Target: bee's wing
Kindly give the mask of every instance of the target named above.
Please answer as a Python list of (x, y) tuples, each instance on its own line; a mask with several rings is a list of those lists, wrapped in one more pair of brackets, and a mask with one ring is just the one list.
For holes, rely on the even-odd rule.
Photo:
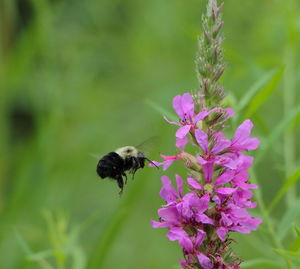
[(89, 153), (90, 156), (97, 159), (97, 160), (101, 159), (104, 155), (102, 155), (94, 153)]
[(152, 136), (137, 146), (136, 147), (137, 149), (141, 151), (147, 156), (151, 153), (157, 148), (159, 140), (159, 137), (157, 136)]

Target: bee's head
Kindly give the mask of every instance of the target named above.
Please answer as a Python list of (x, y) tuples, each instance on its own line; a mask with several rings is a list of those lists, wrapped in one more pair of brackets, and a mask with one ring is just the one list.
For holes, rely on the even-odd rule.
[(141, 154), (142, 153), (138, 151), (135, 147), (131, 146), (127, 146), (120, 148), (115, 151), (118, 154), (123, 158), (130, 157), (139, 157), (137, 156)]

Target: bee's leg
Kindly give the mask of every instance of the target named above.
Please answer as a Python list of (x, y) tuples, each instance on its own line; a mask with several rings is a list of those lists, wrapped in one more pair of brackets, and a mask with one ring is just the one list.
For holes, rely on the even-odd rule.
[(132, 179), (134, 179), (134, 175), (139, 167), (138, 168), (138, 163), (136, 158), (133, 157), (132, 160), (132, 165), (133, 163), (131, 171), (132, 175)]
[(127, 184), (127, 178), (128, 180), (126, 173), (122, 173), (122, 174), (125, 178), (125, 184)]
[(118, 185), (121, 190), (120, 189), (119, 195), (121, 195), (123, 191), (124, 186), (124, 182), (122, 176), (121, 175), (116, 178), (116, 179), (118, 183)]

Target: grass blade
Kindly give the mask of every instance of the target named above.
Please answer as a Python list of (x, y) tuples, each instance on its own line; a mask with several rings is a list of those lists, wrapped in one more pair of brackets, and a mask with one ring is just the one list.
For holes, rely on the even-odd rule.
[(244, 109), (251, 101), (254, 95), (260, 90), (273, 78), (277, 71), (273, 70), (264, 75), (250, 87), (250, 88), (239, 102), (239, 103), (236, 109), (237, 109), (237, 113), (238, 112)]
[(49, 258), (53, 256), (54, 252), (54, 250), (50, 249), (48, 250), (41, 251), (39, 252), (33, 253), (27, 256), (27, 259), (31, 261), (35, 261), (39, 262), (46, 259), (47, 258)]
[(146, 100), (146, 104), (153, 108), (153, 109), (159, 113), (163, 116), (165, 116), (171, 121), (176, 121), (174, 122), (178, 121), (178, 117), (173, 113), (169, 111), (161, 106), (150, 100)]
[(242, 264), (242, 268), (250, 268), (256, 266), (267, 266), (275, 268), (283, 268), (283, 266), (279, 261), (275, 261), (277, 262), (271, 260), (259, 258), (260, 259), (255, 259), (243, 262)]
[(280, 189), (277, 194), (272, 201), (268, 209), (267, 210), (269, 214), (272, 210), (283, 197), (289, 189), (290, 188), (295, 185), (300, 178), (300, 167), (298, 168), (297, 168), (291, 176), (286, 180), (285, 181), (283, 185)]
[(288, 232), (292, 227), (294, 221), (299, 217), (300, 213), (300, 198), (299, 198), (294, 205), (295, 206), (290, 207), (285, 214), (282, 219), (277, 230), (277, 236), (279, 240), (283, 240), (286, 235)]
[(299, 104), (296, 108), (291, 111), (289, 115), (280, 122), (269, 137), (267, 138), (265, 143), (261, 145), (258, 153), (256, 157), (255, 164), (258, 164), (262, 159), (268, 151), (272, 145), (274, 145), (284, 132), (290, 123), (294, 121), (300, 114), (300, 106)]
[(283, 75), (284, 71), (282, 68), (281, 70), (277, 72), (265, 87), (263, 87), (251, 101), (245, 114), (246, 119), (247, 118), (252, 116), (260, 107), (262, 105), (266, 102), (276, 89)]
[(298, 251), (300, 248), (300, 229), (299, 227), (295, 225), (294, 228), (294, 230), (296, 234), (296, 238), (290, 246), (290, 250), (293, 251)]
[(273, 249), (274, 251), (282, 256), (287, 258), (295, 262), (300, 263), (300, 253), (298, 252), (291, 251), (280, 249)]

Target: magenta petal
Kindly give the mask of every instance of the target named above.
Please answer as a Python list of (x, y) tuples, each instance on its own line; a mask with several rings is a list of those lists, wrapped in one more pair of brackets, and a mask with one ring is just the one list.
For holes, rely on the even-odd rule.
[(168, 222), (175, 224), (179, 222), (180, 221), (180, 217), (176, 208), (177, 207), (171, 207), (167, 208), (161, 208), (158, 210), (158, 214), (160, 218)]
[(222, 151), (227, 148), (231, 145), (231, 141), (224, 136), (221, 132), (219, 132), (214, 135), (215, 143), (215, 144), (212, 150), (211, 151), (212, 154), (216, 154)]
[(163, 171), (167, 170), (171, 165), (174, 161), (175, 160), (167, 160), (163, 162)]
[(246, 209), (237, 207), (236, 206), (232, 206), (231, 210), (230, 211), (231, 217), (239, 220), (247, 219), (252, 216), (247, 212), (247, 210)]
[(216, 231), (219, 238), (223, 241), (224, 241), (226, 236), (228, 232), (228, 229), (224, 227), (219, 227)]
[(177, 114), (181, 119), (184, 119), (184, 113), (182, 109), (181, 101), (181, 97), (179, 94), (177, 97), (176, 95), (173, 99), (173, 107)]
[(194, 105), (192, 96), (188, 93), (186, 93), (181, 96), (179, 95), (173, 98), (173, 107), (176, 112), (181, 119), (185, 121), (186, 117), (191, 119), (194, 114)]
[(208, 115), (218, 110), (220, 110), (222, 109), (218, 107), (216, 108), (215, 108), (211, 110), (207, 111), (207, 110), (202, 111), (195, 116), (194, 115), (194, 119), (195, 123), (196, 123), (201, 120), (205, 119)]
[(193, 250), (193, 244), (187, 233), (180, 227), (172, 227), (167, 235), (168, 239), (172, 241), (176, 241), (178, 240), (180, 245), (185, 249), (190, 252)]
[(183, 151), (185, 147), (188, 142), (189, 141), (187, 135), (186, 137), (180, 138), (176, 138), (176, 147), (180, 149), (182, 151)]
[(242, 145), (245, 151), (246, 150), (253, 150), (257, 149), (258, 145), (259, 147), (260, 141), (256, 138), (248, 138)]
[(209, 202), (210, 200), (210, 195), (208, 194), (206, 194), (202, 196), (198, 201), (198, 212), (201, 213), (202, 213), (208, 209)]
[(205, 238), (206, 234), (203, 230), (199, 229), (197, 231), (197, 235), (195, 240), (194, 245), (196, 249), (199, 248), (199, 247), (202, 243)]
[(234, 116), (235, 112), (232, 108), (225, 108), (227, 109), (223, 109), (226, 111), (227, 115), (228, 118), (232, 118), (230, 117)]
[(256, 138), (249, 138), (253, 124), (250, 120), (246, 120), (238, 127), (236, 131), (232, 142), (231, 149), (235, 151), (253, 150), (257, 148), (259, 144), (259, 140)]
[(229, 227), (230, 226), (234, 223), (233, 222), (230, 218), (229, 215), (226, 214), (222, 212), (221, 215), (220, 224), (223, 226)]
[(177, 186), (177, 190), (179, 197), (182, 197), (183, 195), (182, 190), (183, 192), (183, 180), (179, 175), (175, 175)]
[(203, 170), (204, 176), (206, 183), (210, 183), (211, 179), (213, 175), (214, 167), (214, 162), (212, 160), (208, 161), (205, 160), (201, 157), (197, 157), (198, 162), (201, 164), (202, 164), (202, 168)]
[(195, 137), (197, 141), (197, 142), (201, 148), (202, 148), (206, 155), (208, 152), (208, 138), (207, 134), (203, 131), (199, 129), (198, 128), (195, 132)]
[(183, 111), (186, 114), (184, 115), (189, 115), (190, 117), (194, 115), (194, 104), (192, 95), (188, 93), (186, 93), (182, 95), (181, 102), (182, 107)]
[(220, 194), (226, 195), (230, 195), (236, 191), (238, 189), (234, 188), (229, 188), (230, 187), (226, 188), (223, 188), (215, 189), (215, 193), (216, 192)]
[(225, 171), (222, 175), (218, 177), (214, 185), (217, 186), (225, 184), (229, 182), (233, 179), (234, 175), (234, 171), (228, 170), (230, 171)]
[(237, 129), (234, 136), (233, 141), (235, 141), (237, 143), (242, 141), (246, 139), (250, 136), (251, 130), (253, 126), (253, 123), (249, 120), (245, 120)]
[(194, 178), (190, 177), (188, 178), (187, 179), (188, 183), (191, 187), (195, 189), (202, 190), (204, 189)]
[(193, 212), (190, 207), (189, 204), (188, 198), (189, 194), (187, 194), (183, 197), (183, 201), (179, 203), (177, 203), (176, 207), (178, 214), (185, 219), (190, 219), (192, 217), (193, 213)]
[(165, 222), (159, 222), (152, 220), (151, 223), (152, 228), (165, 228), (170, 226), (172, 224)]
[(179, 261), (182, 268), (185, 269), (188, 263), (184, 260), (182, 260), (180, 259)]
[(176, 135), (176, 137), (178, 138), (182, 138), (181, 139), (185, 137), (189, 132), (192, 126), (190, 125), (186, 125), (181, 127), (177, 130)]
[(177, 200), (178, 198), (175, 188), (172, 185), (171, 181), (168, 176), (162, 176), (161, 179), (163, 186), (160, 192), (160, 196), (168, 203)]
[(244, 221), (241, 221), (240, 224), (246, 228), (250, 230), (256, 230), (259, 224), (260, 225), (262, 221), (262, 219), (258, 218), (252, 218), (252, 217)]
[(215, 163), (221, 165), (230, 169), (235, 169), (237, 168), (238, 160), (236, 159), (232, 159), (231, 155), (229, 154), (223, 154), (225, 155), (221, 155), (215, 156)]
[(230, 228), (229, 229), (229, 230), (239, 232), (245, 234), (249, 234), (250, 232), (249, 230), (241, 226), (235, 226)]
[(203, 158), (200, 156), (198, 156), (197, 159), (200, 164), (203, 165), (207, 164), (207, 161)]
[(214, 195), (216, 196), (213, 196), (212, 200), (218, 205), (222, 204), (221, 203), (221, 200), (219, 196), (218, 195)]
[(200, 223), (215, 225), (215, 224), (214, 220), (205, 215), (206, 214), (198, 213), (200, 214), (196, 214), (196, 221)]
[(252, 156), (248, 156), (246, 155), (240, 154), (237, 160), (237, 165), (239, 169), (247, 169), (251, 167), (253, 163), (254, 158)]
[(250, 198), (254, 195), (253, 194), (251, 191), (247, 190), (238, 190), (238, 191), (234, 193), (233, 198), (233, 199), (237, 201), (240, 200), (245, 200), (252, 199)]
[(196, 124), (197, 122), (203, 120), (208, 114), (209, 116), (209, 112), (207, 111), (202, 111), (199, 113), (195, 116), (194, 115), (194, 120)]
[(182, 125), (176, 122), (170, 121), (165, 115), (164, 118), (169, 124), (180, 126)]
[(197, 257), (201, 266), (204, 268), (202, 269), (212, 269), (213, 267), (213, 265), (208, 257), (201, 253), (199, 253), (198, 255), (197, 253)]
[(258, 187), (257, 185), (244, 183), (244, 182), (233, 180), (233, 183), (238, 187), (245, 190), (252, 189), (257, 189)]
[(154, 167), (163, 165), (163, 162), (152, 161), (152, 163), (149, 163), (148, 166), (150, 167)]

